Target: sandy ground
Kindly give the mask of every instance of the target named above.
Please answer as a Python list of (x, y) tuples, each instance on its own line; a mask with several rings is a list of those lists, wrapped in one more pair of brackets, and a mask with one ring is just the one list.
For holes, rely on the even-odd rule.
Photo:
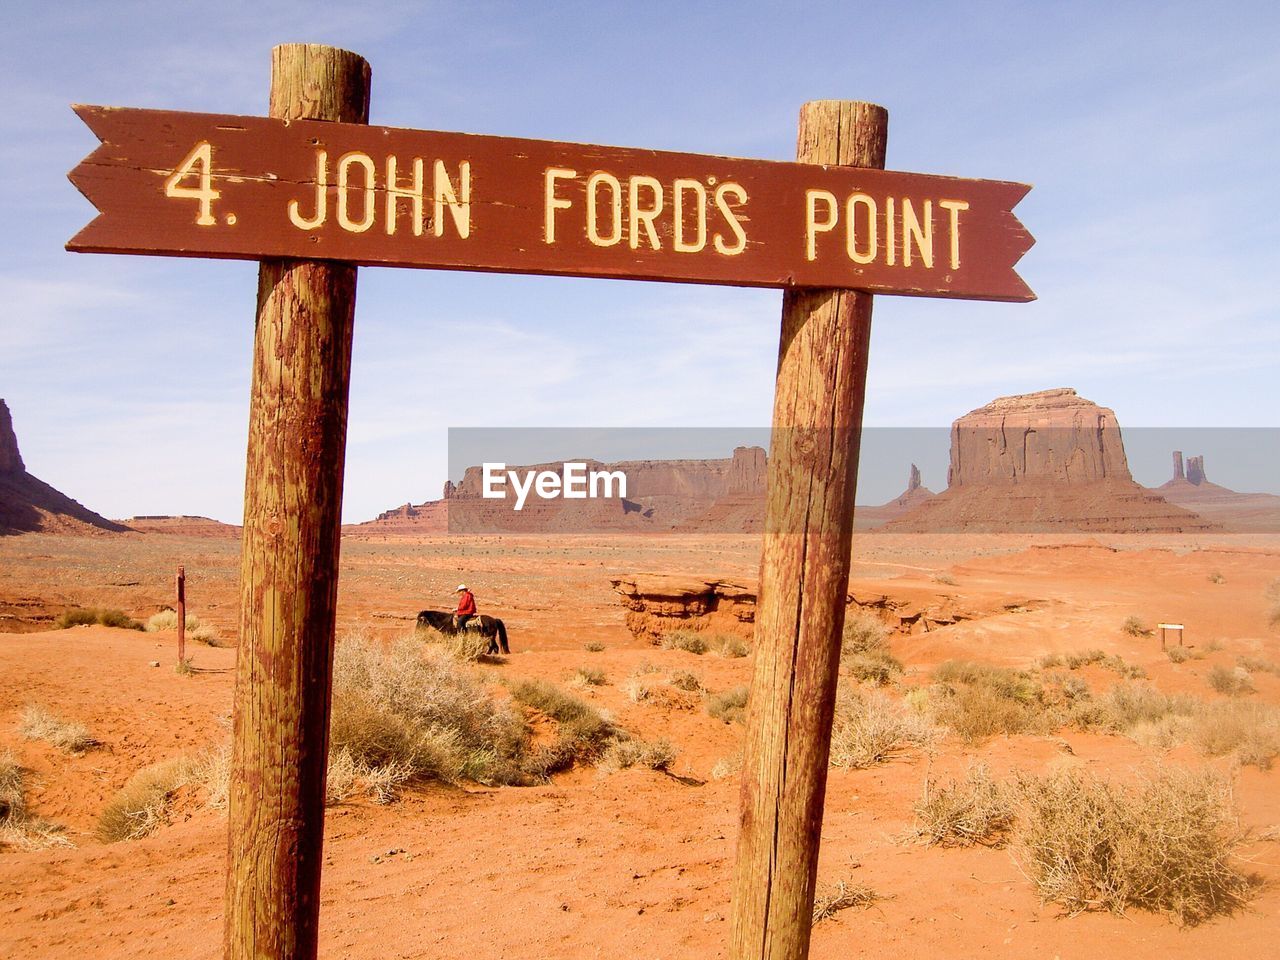
[[(515, 653), (504, 663), (481, 667), (489, 679), (538, 677), (565, 682), (580, 665), (604, 669), (609, 682), (584, 694), (639, 737), (669, 739), (681, 750), (673, 772), (575, 770), (544, 786), (525, 788), (415, 788), (387, 807), (356, 800), (329, 809), (321, 927), (323, 955), (357, 958), (440, 956), (713, 957), (726, 955), (737, 781), (711, 778), (716, 762), (737, 753), (743, 730), (708, 717), (700, 698), (675, 692), (637, 704), (625, 697), (621, 682), (644, 660), (664, 671), (690, 669), (714, 692), (748, 682), (751, 663), (650, 647), (631, 638), (607, 576), (633, 570), (754, 579), (759, 543), (748, 537), (669, 537), (349, 540), (344, 544), (339, 629), (400, 633), (420, 607), (445, 607), (459, 579), (475, 587), (483, 609), (506, 619)], [(234, 650), (197, 646), (193, 676), (173, 672), (174, 636), (89, 626), (50, 632), (42, 619), (72, 605), (113, 605), (143, 618), (167, 601), (174, 565), (185, 563), (192, 611), (231, 634), (236, 617), (237, 542), (146, 534), (81, 539), (35, 535), (0, 539), (0, 608), (23, 633), (0, 634), (0, 749), (11, 749), (30, 773), (33, 812), (65, 826), (75, 847), (34, 851), (0, 848), (0, 955), (16, 957), (219, 957), (226, 817), (195, 802), (180, 805), (172, 824), (143, 840), (103, 845), (92, 836), (98, 813), (134, 771), (147, 764), (216, 747), (228, 737)], [(973, 748), (948, 738), (933, 757), (912, 753), (868, 770), (830, 772), (819, 887), (842, 880), (868, 885), (884, 898), (868, 908), (846, 910), (814, 927), (813, 956), (1076, 958), (1252, 957), (1268, 955), (1280, 930), (1280, 842), (1258, 839), (1242, 851), (1265, 883), (1248, 910), (1189, 929), (1149, 913), (1063, 915), (1058, 906), (1042, 905), (1009, 849), (930, 849), (907, 839), (925, 777), (958, 775), (979, 758), (997, 775), (1074, 765), (1122, 777), (1156, 763), (1204, 763), (1183, 748), (1165, 756), (1123, 738), (1067, 732), (1057, 736), (998, 738)], [(1015, 538), (870, 535), (857, 538), (854, 591), (932, 590), (955, 597), (978, 615), (954, 626), (893, 641), (913, 684), (940, 662), (957, 656), (1024, 667), (1043, 654), (1101, 647), (1147, 669), (1157, 687), (1213, 698), (1204, 676), (1242, 654), (1280, 659), (1280, 632), (1267, 629), (1264, 590), (1280, 573), (1280, 537)], [(18, 714), (31, 702), (83, 723), (104, 742), (99, 748), (74, 757), (17, 736)], [(1234, 779), (1242, 824), (1262, 832), (1280, 825), (1280, 768), (1265, 772), (1212, 762)], [(1129, 614), (1184, 623), (1205, 658), (1172, 665), (1152, 637), (1129, 637), (1118, 628)], [(1257, 700), (1280, 703), (1280, 677), (1256, 673)], [(1081, 673), (1098, 690), (1117, 680), (1114, 675), (1089, 667)]]

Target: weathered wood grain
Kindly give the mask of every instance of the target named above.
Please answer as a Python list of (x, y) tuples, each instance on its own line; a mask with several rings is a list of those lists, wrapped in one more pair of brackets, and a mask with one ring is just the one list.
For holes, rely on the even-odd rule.
[[(815, 161), (790, 163), (361, 125), (78, 105), (77, 112), (103, 142), (69, 176), (102, 213), (66, 245), (73, 251), (258, 259), (264, 256), (304, 257), (373, 265), (675, 281), (786, 288), (847, 288), (908, 295), (1018, 301), (1035, 299), (1013, 268), (1034, 241), (1011, 210), (1030, 188), (1022, 184), (844, 167)], [(201, 141), (212, 145), (213, 223), (198, 225), (195, 201), (165, 196), (164, 182)], [(460, 187), (460, 164), (470, 163), (470, 230), (463, 238), (445, 213), (438, 236), (431, 197), (436, 160)], [(396, 179), (411, 184), (414, 158), (424, 162), (425, 228), (414, 234), (411, 202), (398, 199), (394, 219), (386, 214), (389, 156), (396, 156)], [(305, 214), (316, 209), (317, 150), (326, 151), (328, 217), (310, 230), (293, 225), (287, 213), (290, 200)], [(872, 248), (869, 206), (847, 207), (855, 193), (876, 201), (878, 258), (865, 264), (852, 259), (846, 227), (855, 223), (854, 250), (865, 257)], [(908, 264), (907, 201), (919, 226), (931, 231), (931, 265), (913, 244)], [(353, 165), (344, 191), (335, 182), (338, 159), (353, 153), (368, 157), (374, 178), (366, 196), (367, 169)], [(360, 226), (370, 203), (373, 222), (360, 231), (343, 228), (333, 212), (341, 192)], [(548, 243), (547, 170), (573, 171), (552, 183), (557, 201)], [(655, 205), (654, 183), (662, 189), (661, 210), (647, 227), (630, 212)], [(589, 180), (600, 172), (618, 183), (620, 221), (615, 221), (610, 182)], [(682, 182), (680, 228), (683, 251), (676, 249), (675, 184)], [(815, 233), (810, 260), (810, 203), (816, 220), (839, 222)], [(590, 197), (595, 197), (595, 239), (587, 227)], [(945, 203), (967, 204), (954, 223)], [(703, 210), (705, 236), (699, 236), (697, 210)], [(808, 198), (813, 189), (835, 200)], [(739, 244), (729, 213), (745, 239)]]
[[(276, 259), (260, 267), (247, 460), (241, 579), (241, 627), (236, 676), (224, 935), (227, 960), (313, 960), (316, 954), (331, 680), (351, 351), (356, 287), (355, 265)], [(275, 116), (361, 123), (367, 120), (370, 74), (366, 61), (346, 51), (315, 45), (290, 44), (273, 50), (271, 110)]]
[[(865, 292), (789, 290), (784, 296), (756, 630), (756, 653), (746, 732), (730, 950), (731, 960), (803, 960), (807, 955), (851, 551), (853, 511), (868, 358), (872, 297)], [(880, 167), (884, 162), (888, 114), (882, 107), (860, 102), (815, 101), (802, 107), (797, 155), (803, 162)]]

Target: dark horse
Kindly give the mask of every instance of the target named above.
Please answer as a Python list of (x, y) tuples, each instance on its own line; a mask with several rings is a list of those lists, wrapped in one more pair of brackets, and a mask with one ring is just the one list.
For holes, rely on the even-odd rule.
[[(478, 615), (471, 618), (463, 629), (464, 633), (477, 633), (490, 641), (486, 651), (487, 655), (510, 654), (506, 629), (503, 620), (485, 615)], [(418, 614), (417, 623), (419, 627), (429, 627), (447, 635), (456, 635), (460, 632), (455, 628), (454, 614), (442, 611), (423, 610)]]

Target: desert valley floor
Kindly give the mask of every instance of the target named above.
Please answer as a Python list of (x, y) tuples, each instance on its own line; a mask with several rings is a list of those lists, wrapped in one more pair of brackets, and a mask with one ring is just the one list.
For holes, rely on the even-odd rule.
[[(347, 537), (343, 545), (338, 644), (357, 634), (390, 640), (410, 632), (418, 609), (447, 607), (460, 580), (474, 587), (484, 612), (504, 618), (513, 654), (473, 667), (497, 698), (512, 679), (539, 678), (567, 686), (581, 667), (604, 672), (604, 684), (569, 687), (639, 739), (669, 741), (678, 752), (668, 771), (580, 765), (536, 786), (413, 785), (385, 805), (358, 797), (328, 807), (320, 954), (348, 958), (431, 957), (702, 958), (725, 956), (738, 788), (731, 761), (741, 748), (743, 725), (709, 716), (706, 697), (750, 682), (751, 660), (660, 647), (632, 634), (610, 576), (649, 572), (755, 582), (759, 545), (756, 536), (619, 536), (607, 537)], [(967, 742), (952, 734), (863, 769), (831, 768), (818, 888), (867, 887), (878, 899), (839, 911), (813, 927), (814, 957), (986, 957), (1127, 960), (1268, 956), (1280, 931), (1280, 769), (1240, 763), (1236, 755), (1207, 756), (1190, 745), (1067, 728), (1043, 734), (998, 735)], [(232, 639), (237, 621), (238, 539), (126, 532), (83, 537), (33, 534), (0, 538), (0, 630), (0, 678), (0, 744), (27, 770), (29, 811), (64, 828), (66, 844), (38, 849), (0, 845), (0, 955), (17, 958), (120, 957), (220, 957), (226, 818), (199, 790), (180, 790), (162, 826), (142, 839), (103, 844), (94, 831), (103, 808), (139, 768), (216, 749), (228, 739), (235, 649), (191, 642), (194, 673), (175, 673), (175, 635), (94, 625), (50, 630), (52, 618), (71, 607), (114, 607), (144, 621), (171, 600), (174, 566), (187, 568), (189, 610)], [(1267, 589), (1280, 575), (1279, 535), (1024, 536), (877, 534), (855, 536), (853, 595), (904, 598), (961, 612), (952, 622), (888, 638), (904, 669), (888, 689), (892, 697), (929, 684), (935, 667), (954, 659), (1031, 670), (1043, 657), (1100, 649), (1143, 671), (1158, 690), (1211, 702), (1230, 699), (1207, 682), (1212, 669), (1253, 663), (1247, 702), (1280, 705), (1280, 630), (1269, 623)], [(1237, 850), (1241, 869), (1258, 878), (1246, 907), (1193, 926), (1141, 909), (1071, 913), (1039, 898), (1016, 846), (929, 847), (912, 834), (924, 784), (958, 778), (979, 761), (998, 779), (1075, 768), (1122, 781), (1174, 766), (1210, 767), (1229, 779), (1246, 841)], [(17, 733), (23, 711), (34, 703), (85, 726), (100, 744), (71, 755)], [(1121, 630), (1128, 617), (1185, 624), (1188, 658), (1176, 664), (1161, 649), (1159, 636)], [(1095, 661), (1071, 671), (1099, 696), (1123, 678)], [(665, 681), (685, 670), (705, 689), (684, 690)], [(650, 676), (648, 696), (631, 697), (626, 680)]]

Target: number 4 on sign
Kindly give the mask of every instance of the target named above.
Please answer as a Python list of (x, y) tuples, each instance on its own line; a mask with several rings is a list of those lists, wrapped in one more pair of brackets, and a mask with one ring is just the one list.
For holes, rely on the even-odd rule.
[[(165, 181), (165, 195), (172, 198), (193, 199), (199, 201), (199, 213), (195, 222), (201, 226), (216, 225), (216, 220), (212, 213), (212, 202), (220, 197), (220, 192), (212, 187), (212, 146), (207, 140), (196, 145), (182, 162)], [(180, 182), (190, 176), (198, 177), (199, 187), (182, 186)]]

